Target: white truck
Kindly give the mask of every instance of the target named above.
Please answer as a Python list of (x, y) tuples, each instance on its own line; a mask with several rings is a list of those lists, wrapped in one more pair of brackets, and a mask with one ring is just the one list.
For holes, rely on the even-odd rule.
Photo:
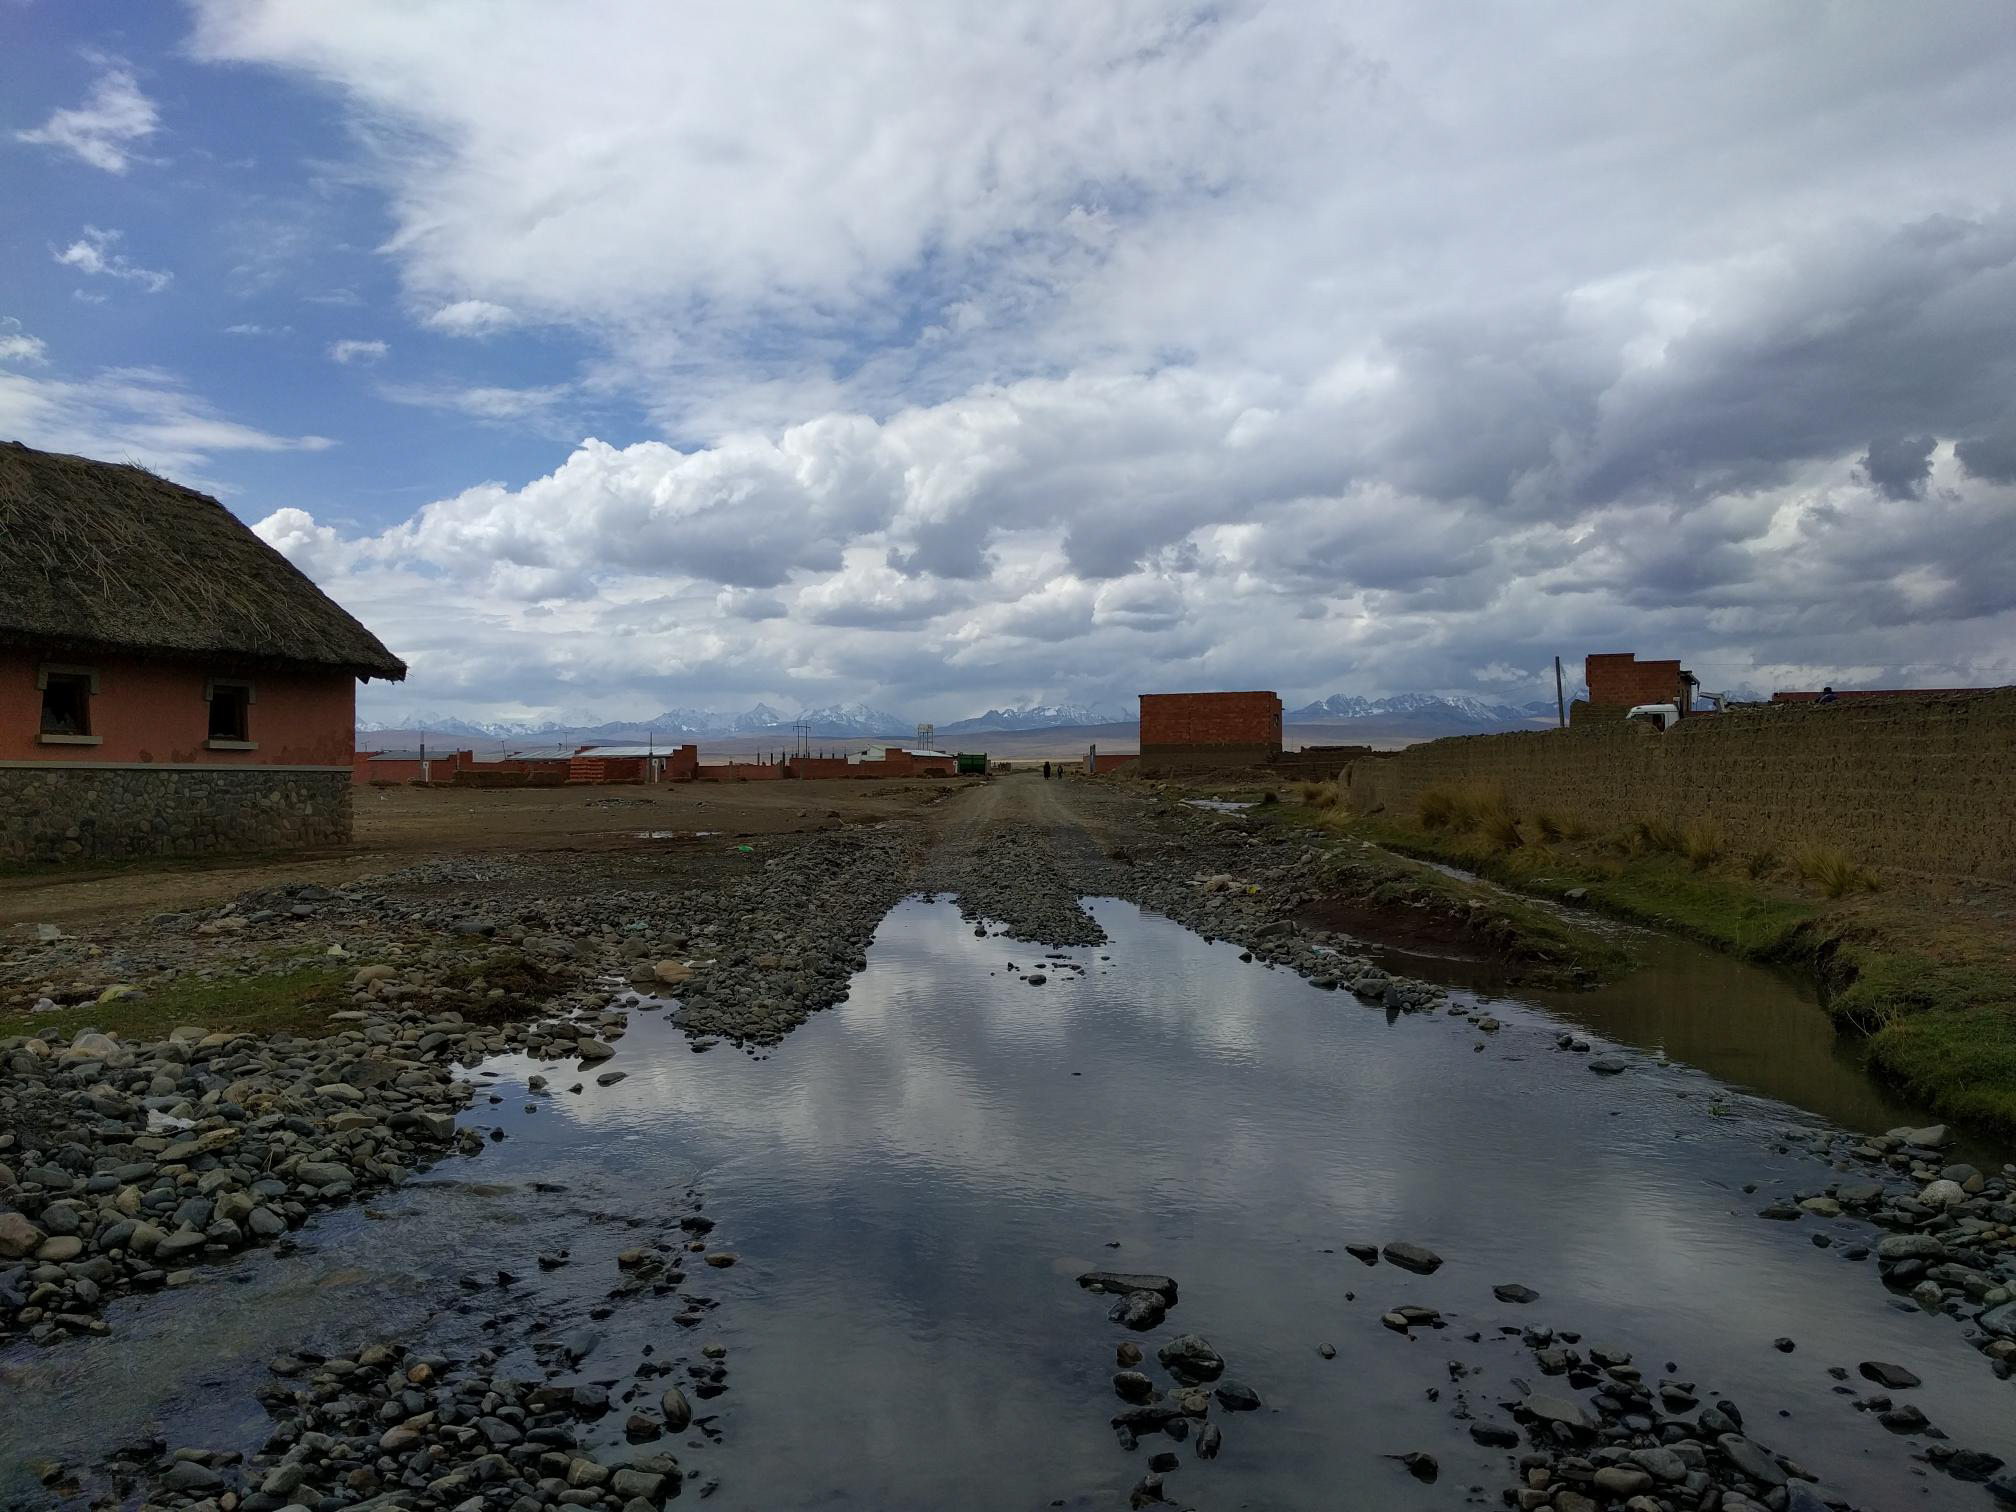
[[(1680, 707), (1671, 702), (1638, 705), (1628, 709), (1626, 720), (1646, 723), (1663, 732), (1677, 724), (1683, 717)], [(1697, 705), (1689, 712), (1694, 716), (1722, 713), (1725, 706), (1725, 695), (1698, 692), (1695, 696)]]

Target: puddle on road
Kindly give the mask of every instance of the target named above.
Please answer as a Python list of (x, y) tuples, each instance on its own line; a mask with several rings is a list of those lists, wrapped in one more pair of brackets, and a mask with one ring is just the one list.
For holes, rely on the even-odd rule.
[[(1811, 1244), (1813, 1231), (1867, 1239), (1866, 1226), (1756, 1219), (1772, 1197), (1825, 1184), (1827, 1167), (1768, 1145), (1791, 1110), (1736, 1097), (1737, 1117), (1710, 1117), (1708, 1075), (1645, 1063), (1614, 1079), (1553, 1048), (1555, 1018), (1507, 1001), (1489, 1038), (1442, 1014), (1390, 1017), (1113, 899), (1092, 903), (1109, 943), (1043, 955), (1082, 964), (1036, 988), (1003, 968), (1037, 959), (1033, 947), (975, 935), (950, 904), (912, 900), (888, 916), (848, 1002), (810, 1021), (766, 1059), (692, 1051), (663, 1015), (642, 1016), (606, 1065), (628, 1079), (522, 1105), (531, 1061), (500, 1062), (496, 1096), (469, 1116), (511, 1135), (474, 1161), (446, 1160), (419, 1186), (316, 1225), (314, 1256), (254, 1256), (186, 1291), (115, 1308), (115, 1337), (8, 1356), (3, 1459), (117, 1443), (157, 1416), (174, 1443), (257, 1444), (262, 1360), (297, 1341), (341, 1345), (430, 1317), (432, 1348), (502, 1347), (499, 1373), (532, 1376), (525, 1319), (579, 1323), (612, 1286), (633, 1218), (662, 1216), (695, 1183), (739, 1264), (703, 1281), (721, 1306), (689, 1334), (672, 1323), (675, 1298), (624, 1304), (579, 1378), (623, 1382), (642, 1351), (727, 1344), (732, 1389), (714, 1402), (725, 1445), (663, 1445), (721, 1485), (720, 1507), (1121, 1506), (1153, 1451), (1176, 1449), (1171, 1495), (1206, 1506), (1330, 1507), (1345, 1486), (1380, 1508), (1436, 1508), (1510, 1484), (1507, 1455), (1475, 1446), (1454, 1407), (1497, 1421), (1513, 1376), (1538, 1379), (1528, 1352), (1494, 1332), (1502, 1324), (1582, 1329), (1589, 1344), (1632, 1351), (1649, 1379), (1677, 1373), (1746, 1410), (1752, 1435), (1870, 1507), (1973, 1505), (1981, 1496), (1911, 1462), (1912, 1447), (1834, 1394), (1825, 1367), (1892, 1360), (1925, 1378), (1911, 1399), (1960, 1446), (2007, 1451), (2012, 1397), (1949, 1320), (1898, 1310), (1869, 1268)], [(1071, 1277), (1090, 1267), (1169, 1272), (1182, 1300), (1152, 1342), (1186, 1330), (1207, 1336), (1266, 1406), (1224, 1419), (1224, 1455), (1208, 1465), (1155, 1437), (1127, 1455), (1108, 1429), (1116, 1327)], [(1429, 1245), (1447, 1262), (1429, 1278), (1357, 1263), (1342, 1246), (1399, 1239)], [(485, 1330), (492, 1298), (464, 1299), (455, 1277), (505, 1267), (523, 1276), (503, 1330)], [(1404, 1338), (1378, 1321), (1402, 1302), (1440, 1308), (1453, 1326)], [(1420, 1486), (1386, 1456), (1417, 1449), (1441, 1459), (1440, 1487)], [(1541, 1294), (1526, 1308), (1495, 1302), (1491, 1287), (1513, 1281)], [(531, 1253), (568, 1245), (573, 1264), (540, 1274)], [(598, 1430), (621, 1459), (619, 1410)]]
[(1211, 811), (1224, 813), (1244, 811), (1257, 806), (1254, 801), (1247, 801), (1206, 798), (1192, 798), (1183, 800), (1184, 805)]

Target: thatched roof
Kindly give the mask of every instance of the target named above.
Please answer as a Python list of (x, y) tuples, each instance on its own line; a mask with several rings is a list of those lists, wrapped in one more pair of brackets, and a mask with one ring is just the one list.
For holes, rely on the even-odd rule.
[(403, 680), (407, 667), (374, 636), (216, 500), (140, 469), (0, 442), (0, 643), (184, 657), (214, 657), (341, 668), (361, 677)]

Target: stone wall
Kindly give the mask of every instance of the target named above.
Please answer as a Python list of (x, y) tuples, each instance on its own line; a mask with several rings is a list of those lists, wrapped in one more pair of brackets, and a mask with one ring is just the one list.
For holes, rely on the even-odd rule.
[(0, 767), (0, 865), (67, 860), (115, 860), (145, 856), (178, 856), (293, 849), (348, 842), (351, 832), (351, 779), (348, 769), (328, 770), (67, 765)]
[(1351, 763), (1344, 778), (1350, 803), (1361, 812), (1377, 809), (1411, 820), (1424, 789), (1481, 782), (1499, 786), (1521, 814), (1549, 811), (1605, 832), (1650, 817), (1718, 819), (1737, 848), (1789, 850), (1805, 844), (1837, 845), (1860, 861), (1918, 871), (2016, 881), (2016, 688), (1950, 695), (1753, 708), (1687, 719), (1664, 734), (1641, 722), (1588, 720), (1567, 729), (1442, 739)]

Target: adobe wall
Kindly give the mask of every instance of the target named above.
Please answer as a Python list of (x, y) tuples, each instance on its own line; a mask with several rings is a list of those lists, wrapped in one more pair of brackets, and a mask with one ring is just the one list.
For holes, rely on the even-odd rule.
[[(224, 664), (35, 652), (0, 648), (0, 761), (197, 764), (235, 767), (351, 765), (354, 751), (355, 678), (343, 671), (240, 669)], [(36, 672), (44, 662), (96, 672), (99, 688), (90, 705), (92, 744), (43, 744), (39, 739), (42, 702)], [(209, 707), (204, 695), (209, 677), (236, 677), (253, 683), (249, 725), (254, 750), (214, 750), (207, 747)]]
[(1499, 784), (1522, 814), (1549, 810), (1603, 831), (1661, 814), (1680, 821), (1700, 816), (1720, 820), (1734, 847), (1792, 849), (1804, 844), (1835, 844), (1863, 862), (1921, 871), (2016, 880), (2016, 687), (1955, 695), (1764, 707), (1688, 719), (1663, 734), (1637, 721), (1591, 721), (1556, 730), (1448, 738), (1353, 762), (1344, 775), (1349, 802), (1361, 812), (1379, 808), (1410, 820), (1424, 788), (1481, 781)]
[(318, 771), (175, 767), (139, 764), (122, 766), (0, 766), (0, 863), (118, 860), (146, 856), (191, 856), (252, 851), (275, 851), (347, 843), (351, 834), (352, 786), (347, 768)]

